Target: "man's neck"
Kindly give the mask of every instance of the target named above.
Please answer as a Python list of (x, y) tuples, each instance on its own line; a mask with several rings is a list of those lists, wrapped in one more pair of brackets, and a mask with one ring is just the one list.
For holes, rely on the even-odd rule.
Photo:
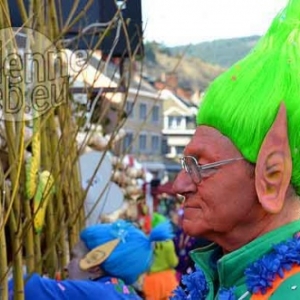
[(279, 214), (274, 214), (263, 213), (255, 222), (246, 224), (239, 224), (229, 232), (226, 234), (223, 233), (213, 239), (220, 246), (221, 246), (225, 254), (234, 251), (238, 249), (259, 237), (267, 233), (285, 225), (294, 221), (300, 219), (300, 201), (299, 197), (294, 197), (293, 199), (289, 199), (284, 206), (282, 210)]

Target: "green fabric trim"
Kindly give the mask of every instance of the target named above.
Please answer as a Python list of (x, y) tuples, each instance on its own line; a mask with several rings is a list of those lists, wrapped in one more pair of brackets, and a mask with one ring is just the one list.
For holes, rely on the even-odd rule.
[[(291, 237), (300, 230), (300, 220), (297, 220), (264, 235), (258, 238), (239, 249), (224, 256), (217, 262), (217, 269), (212, 269), (211, 256), (218, 246), (214, 244), (212, 244), (204, 248), (194, 250), (189, 254), (193, 260), (203, 271), (210, 288), (210, 292), (207, 299), (214, 299), (220, 286), (227, 288), (235, 286), (236, 288), (236, 293), (237, 297), (242, 296), (247, 290), (245, 283), (244, 271), (249, 265), (270, 251), (273, 245), (284, 241)], [(244, 299), (250, 299), (250, 297)]]
[(262, 256), (270, 251), (273, 245), (282, 242), (291, 237), (300, 230), (300, 220), (297, 220), (277, 229), (265, 234), (237, 250), (233, 252), (222, 257), (218, 262), (218, 267), (220, 282), (221, 285), (225, 287), (230, 287), (237, 284), (237, 285), (241, 284), (245, 280), (241, 276), (246, 268), (252, 263)]
[(201, 268), (205, 275), (206, 280), (208, 284), (209, 290), (209, 292), (206, 298), (208, 300), (213, 300), (215, 295), (215, 292), (218, 288), (218, 278), (216, 270), (214, 270), (211, 266), (211, 255), (216, 251), (218, 247), (214, 244), (211, 244), (205, 247), (196, 249), (190, 252), (189, 254), (197, 266)]

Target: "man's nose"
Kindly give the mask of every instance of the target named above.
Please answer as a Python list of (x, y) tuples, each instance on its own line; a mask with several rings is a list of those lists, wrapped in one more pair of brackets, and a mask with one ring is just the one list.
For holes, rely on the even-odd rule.
[(191, 192), (195, 192), (197, 191), (197, 187), (195, 183), (193, 182), (191, 177), (186, 171), (182, 170), (181, 170), (177, 176), (173, 184), (172, 188), (174, 192), (175, 193), (184, 195), (185, 194)]

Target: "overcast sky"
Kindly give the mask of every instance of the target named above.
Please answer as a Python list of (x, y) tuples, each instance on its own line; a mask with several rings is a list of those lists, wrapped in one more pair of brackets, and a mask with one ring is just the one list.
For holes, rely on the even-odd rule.
[(165, 44), (166, 46), (183, 45), (222, 38), (238, 37), (263, 34), (267, 29), (272, 19), (286, 4), (288, 0), (180, 0), (142, 0), (143, 20), (144, 36), (146, 41), (155, 41)]

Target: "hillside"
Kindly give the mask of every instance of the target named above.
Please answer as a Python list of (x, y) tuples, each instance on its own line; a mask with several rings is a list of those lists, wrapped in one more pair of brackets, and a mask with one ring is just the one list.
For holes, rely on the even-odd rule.
[(205, 62), (198, 58), (172, 54), (169, 49), (155, 43), (146, 43), (145, 47), (144, 74), (151, 80), (160, 80), (164, 74), (173, 72), (177, 74), (179, 86), (183, 88), (197, 90), (199, 89), (204, 90), (211, 81), (224, 71), (222, 67)]
[(259, 36), (253, 36), (224, 40), (219, 40), (186, 46), (181, 46), (169, 48), (154, 42), (149, 42), (145, 44), (144, 73), (147, 78), (151, 81), (160, 80), (164, 73), (174, 72), (177, 74), (179, 86), (183, 88), (195, 90), (204, 90), (212, 80), (233, 64), (245, 56), (251, 50), (258, 40)]
[[(229, 39), (217, 40), (209, 42), (205, 42), (193, 45), (192, 45), (187, 49), (186, 54), (187, 57), (193, 57), (201, 59), (206, 62), (218, 65), (225, 68), (229, 67), (237, 61), (246, 56), (253, 47), (257, 42), (260, 36), (249, 36), (251, 37), (246, 37)], [(176, 47), (170, 48), (170, 53), (173, 55), (177, 55), (185, 50), (187, 46), (180, 46)]]

